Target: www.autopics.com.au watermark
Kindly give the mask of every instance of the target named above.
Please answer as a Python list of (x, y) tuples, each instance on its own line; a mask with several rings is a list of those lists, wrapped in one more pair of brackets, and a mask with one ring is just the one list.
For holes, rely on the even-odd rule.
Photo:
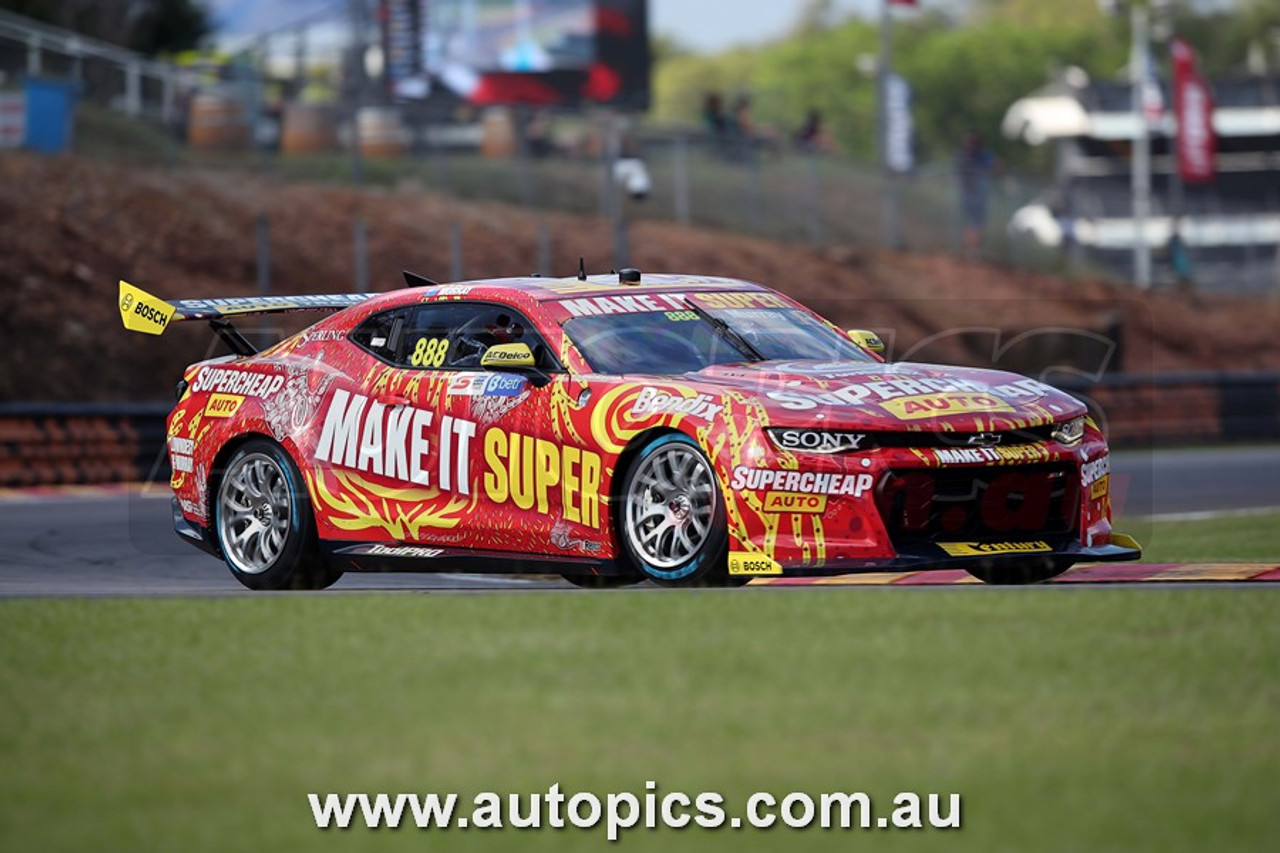
[(518, 829), (595, 829), (603, 826), (608, 841), (616, 841), (625, 830), (684, 829), (692, 826), (707, 829), (766, 829), (781, 827), (800, 830), (815, 827), (827, 830), (896, 830), (959, 829), (961, 825), (961, 795), (902, 792), (892, 798), (892, 808), (877, 810), (870, 795), (862, 792), (788, 793), (781, 796), (759, 791), (747, 797), (740, 812), (731, 813), (722, 794), (707, 790), (691, 795), (680, 791), (659, 793), (655, 782), (646, 782), (645, 793), (617, 792), (600, 795), (591, 792), (563, 793), (556, 783), (544, 793), (508, 794), (481, 791), (466, 805), (457, 793), (309, 793), (307, 797), (317, 829), (384, 828), (414, 828), (423, 830)]

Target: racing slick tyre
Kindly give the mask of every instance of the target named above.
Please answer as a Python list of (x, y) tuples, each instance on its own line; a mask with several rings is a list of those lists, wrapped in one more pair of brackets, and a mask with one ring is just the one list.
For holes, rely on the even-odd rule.
[(693, 440), (682, 434), (668, 432), (644, 446), (628, 468), (623, 484), (617, 521), (623, 550), (631, 565), (657, 584), (669, 586), (739, 586), (744, 579), (727, 575), (727, 530), (723, 498), (710, 462)]
[(220, 549), (232, 573), (239, 582), (253, 590), (315, 590), (328, 588), (342, 576), (342, 572), (329, 567), (319, 553), (315, 532), (315, 523), (307, 491), (292, 461), (279, 445), (264, 439), (253, 439), (238, 447), (223, 469), (215, 499), (215, 531)]
[(574, 586), (585, 589), (614, 589), (633, 585), (643, 582), (645, 577), (638, 574), (614, 575), (599, 575), (562, 573), (561, 577), (566, 581)]
[(1071, 568), (1075, 561), (1068, 558), (1051, 558), (1040, 561), (1022, 561), (966, 567), (966, 572), (985, 583), (993, 585), (1024, 585), (1042, 582), (1061, 575)]

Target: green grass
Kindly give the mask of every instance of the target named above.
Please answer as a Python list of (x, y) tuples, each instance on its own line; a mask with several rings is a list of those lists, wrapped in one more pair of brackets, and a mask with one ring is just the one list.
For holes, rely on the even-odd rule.
[(962, 830), (895, 833), (644, 831), (624, 837), (620, 849), (851, 849), (1181, 851), (1270, 849), (1280, 825), (1270, 794), (1280, 783), (1280, 595), (1259, 586), (1228, 589), (878, 589), (404, 596), (263, 596), (251, 599), (6, 601), (0, 604), (0, 850), (69, 850), (594, 849), (604, 846), (602, 831), (321, 832), (313, 828), (305, 796), (310, 791), (543, 791), (555, 781), (570, 791), (643, 791), (647, 779), (666, 790), (717, 790), (740, 803), (752, 790), (865, 790), (882, 798), (899, 790), (960, 792), (965, 800)]
[(1203, 562), (1221, 563), (1240, 562), (1273, 562), (1280, 566), (1280, 514), (1268, 515), (1247, 515), (1189, 522), (1170, 521), (1154, 522), (1144, 520), (1120, 521), (1115, 529), (1134, 535), (1144, 547), (1144, 561), (1176, 563)]
[(76, 154), (87, 157), (118, 160), (136, 163), (175, 163), (183, 156), (185, 148), (156, 123), (136, 120), (91, 104), (81, 104), (76, 111), (76, 125), (74, 137), (74, 149)]

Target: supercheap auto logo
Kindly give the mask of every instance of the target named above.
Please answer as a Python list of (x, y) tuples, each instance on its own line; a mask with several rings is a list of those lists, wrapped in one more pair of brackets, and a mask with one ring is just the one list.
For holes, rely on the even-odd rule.
[(1016, 411), (1006, 398), (1031, 398), (1042, 396), (1048, 388), (1035, 380), (1026, 380), (990, 388), (981, 382), (960, 378), (886, 378), (855, 383), (831, 390), (816, 391), (788, 390), (770, 392), (767, 396), (783, 408), (793, 411), (807, 411), (823, 406), (857, 407), (874, 404), (900, 420), (915, 420), (944, 415), (971, 413), (1010, 413)]

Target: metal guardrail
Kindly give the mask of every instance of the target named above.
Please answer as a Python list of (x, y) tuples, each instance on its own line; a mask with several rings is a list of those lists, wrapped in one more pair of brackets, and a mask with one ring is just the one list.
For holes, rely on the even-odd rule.
[[(1112, 446), (1118, 448), (1242, 442), (1280, 442), (1280, 372), (1236, 373), (1198, 372), (1149, 375), (1117, 374), (1094, 381), (1074, 377), (1054, 383), (1086, 401), (1107, 430)], [(0, 487), (119, 482), (166, 478), (165, 419), (171, 407), (165, 404), (75, 403), (27, 403), (0, 404)]]
[[(139, 54), (109, 43), (44, 24), (10, 12), (0, 11), (0, 69), (9, 74), (20, 71), (29, 77), (38, 77), (52, 73), (79, 81), (93, 98), (134, 117), (149, 116), (168, 122), (172, 120), (176, 106), (176, 69), (173, 65), (148, 59)], [(20, 65), (13, 62), (19, 54), (24, 58)], [(51, 67), (54, 57), (62, 60), (56, 67)]]

